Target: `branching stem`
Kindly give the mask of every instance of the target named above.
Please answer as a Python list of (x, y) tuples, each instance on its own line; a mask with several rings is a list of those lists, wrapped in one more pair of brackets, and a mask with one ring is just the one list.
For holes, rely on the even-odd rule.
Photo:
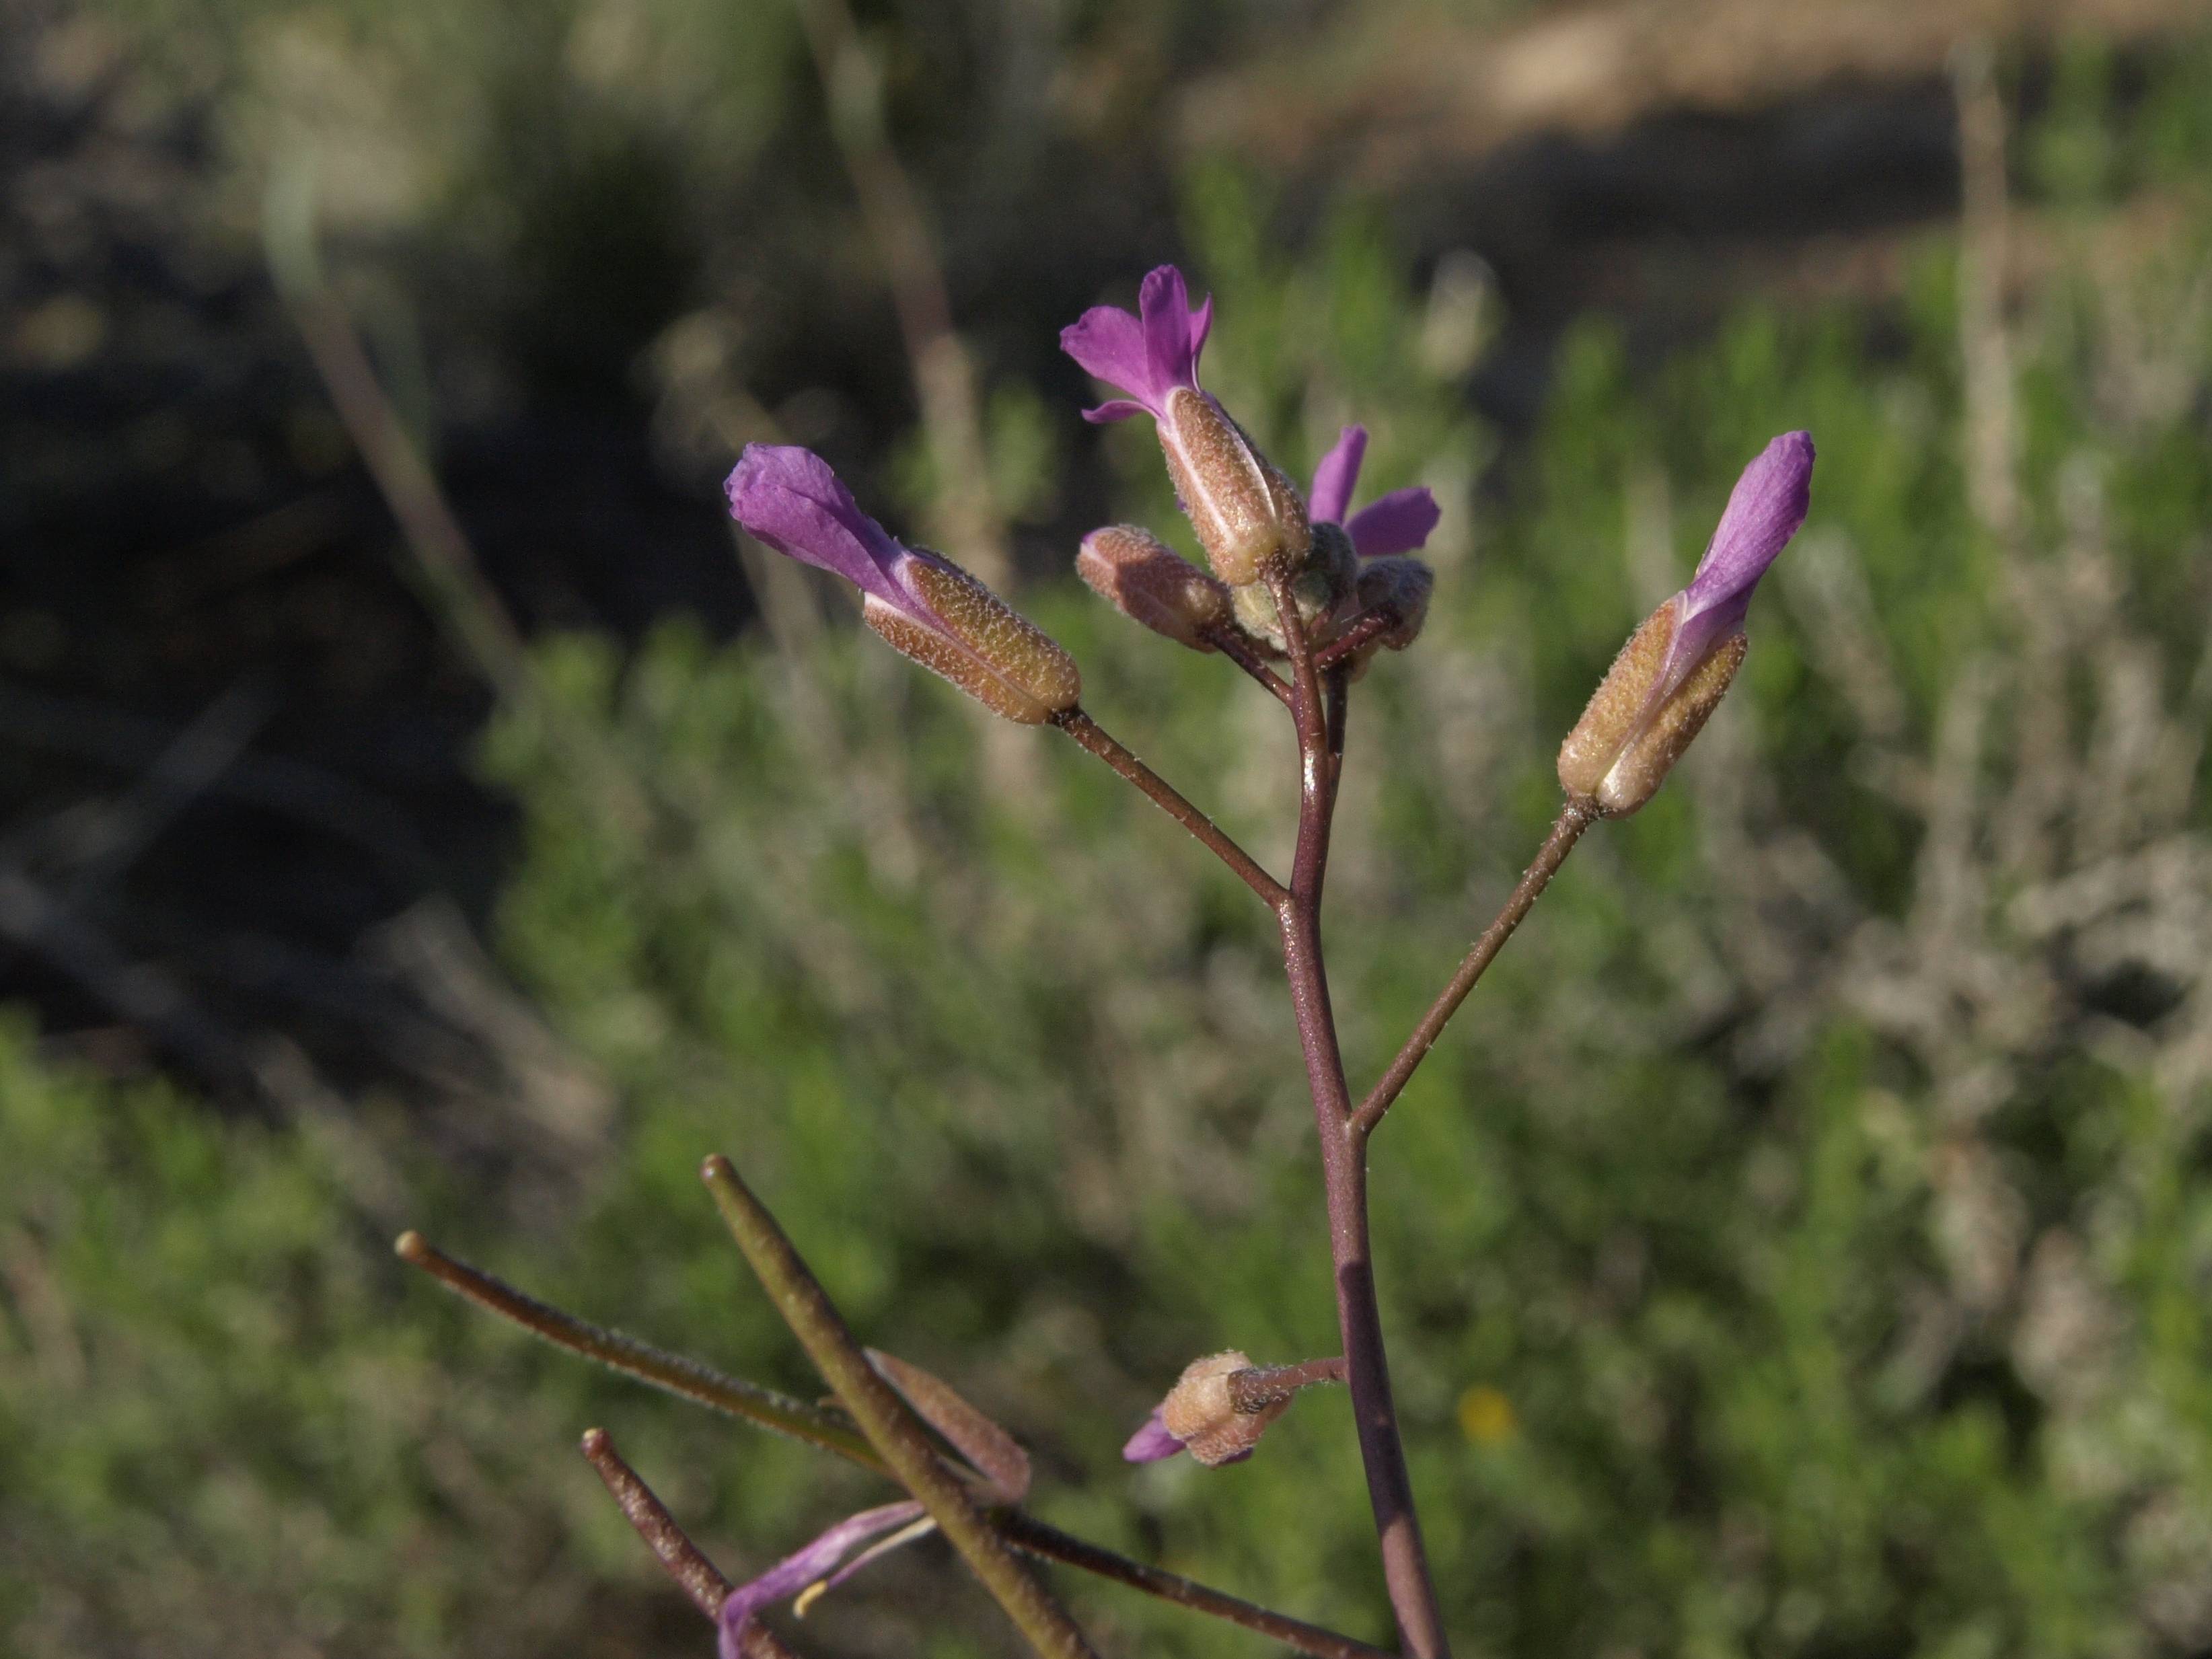
[(1450, 980), (1353, 1115), (1352, 1126), (1363, 1138), (1370, 1133), (1390, 1108), (1459, 1006), (1535, 902), (1586, 830), (1600, 815), (1591, 804), (1571, 799), (1561, 811), (1534, 861), (1524, 872), (1498, 915), (1478, 938)]
[(1232, 623), (1209, 629), (1204, 635), (1205, 640), (1258, 683), (1287, 708), (1291, 706), (1292, 691), (1290, 686), (1263, 658), (1250, 637)]
[(1146, 795), (1212, 852), (1273, 908), (1279, 908), (1288, 896), (1285, 889), (1210, 818), (1096, 723), (1087, 713), (1077, 706), (1054, 716), (1053, 723)]
[[(465, 1299), (562, 1348), (714, 1409), (805, 1440), (886, 1478), (890, 1470), (864, 1437), (821, 1408), (720, 1373), (700, 1363), (574, 1318), (430, 1246), (419, 1234), (409, 1232), (398, 1243), (400, 1256)], [(1384, 1659), (1381, 1650), (1320, 1626), (1280, 1614), (1194, 1581), (1133, 1560), (1048, 1525), (1017, 1510), (993, 1510), (992, 1520), (1010, 1543), (1031, 1557), (1073, 1566), (1277, 1639), (1314, 1659)]]
[(1094, 1650), (1066, 1612), (1019, 1560), (980, 1508), (972, 1489), (940, 1460), (926, 1429), (871, 1364), (834, 1305), (771, 1214), (744, 1183), (732, 1164), (718, 1154), (706, 1159), (702, 1176), (745, 1258), (818, 1372), (902, 1486), (923, 1506), (943, 1534), (1042, 1659), (1096, 1659)]
[(1374, 1279), (1369, 1234), (1364, 1135), (1356, 1127), (1330, 1003), (1322, 944), (1321, 910), (1339, 758), (1331, 739), (1333, 693), (1324, 684), (1283, 571), (1267, 578), (1290, 651), (1301, 769), (1299, 824), (1290, 890), (1278, 908), (1286, 972), (1318, 1124), (1338, 1308), (1346, 1373), (1389, 1593), (1405, 1647), (1411, 1659), (1449, 1659), (1449, 1651), (1425, 1554), (1393, 1401)]

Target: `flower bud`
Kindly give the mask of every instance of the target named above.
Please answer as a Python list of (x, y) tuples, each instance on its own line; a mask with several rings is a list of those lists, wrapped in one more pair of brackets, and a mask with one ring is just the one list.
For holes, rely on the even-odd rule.
[(1718, 643), (1673, 691), (1665, 691), (1659, 680), (1680, 625), (1679, 594), (1652, 614), (1626, 644), (1561, 748), (1557, 771), (1569, 795), (1594, 803), (1608, 816), (1626, 816), (1648, 801), (1697, 735), (1728, 689), (1748, 647), (1744, 635), (1736, 633)]
[(1177, 496), (1217, 575), (1233, 588), (1258, 582), (1264, 568), (1279, 561), (1302, 561), (1311, 545), (1305, 504), (1288, 479), (1257, 449), (1210, 394), (1180, 386), (1169, 393), (1157, 430)]
[(732, 516), (767, 547), (852, 581), (863, 593), (863, 621), (890, 644), (1011, 720), (1036, 725), (1074, 705), (1080, 693), (1076, 665), (1064, 650), (964, 571), (934, 552), (905, 547), (862, 510), (825, 461), (802, 447), (747, 445), (726, 485)]
[(1199, 1358), (1188, 1366), (1160, 1406), (1160, 1425), (1203, 1465), (1216, 1467), (1249, 1456), (1267, 1428), (1288, 1408), (1288, 1395), (1249, 1413), (1238, 1410), (1231, 1387), (1231, 1377), (1253, 1367), (1246, 1354), (1233, 1350)]
[(863, 621), (885, 641), (1009, 720), (1038, 725), (1075, 705), (1080, 696), (1079, 672), (1070, 654), (965, 571), (925, 550), (915, 550), (915, 556), (902, 574), (932, 613), (926, 621), (870, 593), (864, 597)]
[[(1291, 574), (1291, 597), (1310, 639), (1318, 645), (1334, 635), (1334, 617), (1354, 590), (1360, 572), (1349, 536), (1339, 524), (1322, 523), (1310, 526), (1309, 547)], [(1231, 589), (1237, 620), (1246, 631), (1279, 653), (1288, 648), (1271, 590), (1257, 582)]]
[(1615, 817), (1632, 813), (1650, 799), (1723, 696), (1747, 649), (1742, 629), (1755, 586), (1806, 517), (1815, 449), (1808, 434), (1796, 431), (1778, 436), (1744, 470), (1690, 585), (1667, 600), (1631, 636), (1559, 750), (1559, 777), (1569, 795)]
[(1434, 572), (1425, 562), (1407, 556), (1387, 556), (1370, 561), (1361, 569), (1356, 586), (1357, 601), (1362, 611), (1389, 605), (1400, 619), (1395, 626), (1377, 636), (1376, 644), (1393, 651), (1403, 651), (1414, 642), (1423, 629), (1435, 584)]
[(1091, 374), (1126, 393), (1084, 412), (1087, 420), (1107, 423), (1145, 412), (1152, 415), (1179, 501), (1190, 519), (1217, 575), (1234, 588), (1256, 581), (1270, 561), (1302, 558), (1308, 548), (1305, 502), (1199, 383), (1197, 366), (1212, 321), (1212, 300), (1193, 309), (1182, 274), (1172, 266), (1160, 266), (1144, 277), (1136, 314), (1111, 307), (1094, 307), (1061, 332), (1062, 348)]
[(1131, 526), (1115, 526), (1095, 531), (1085, 538), (1076, 561), (1077, 572), (1091, 589), (1139, 623), (1198, 651), (1211, 652), (1216, 648), (1205, 639), (1208, 630), (1232, 625), (1231, 590), (1143, 530)]
[(1362, 567), (1355, 591), (1358, 609), (1364, 613), (1387, 606), (1399, 620), (1356, 648), (1348, 663), (1348, 678), (1355, 684), (1364, 677), (1376, 653), (1382, 649), (1401, 651), (1408, 647), (1421, 632), (1434, 586), (1434, 573), (1425, 562), (1404, 556), (1386, 556), (1366, 562)]

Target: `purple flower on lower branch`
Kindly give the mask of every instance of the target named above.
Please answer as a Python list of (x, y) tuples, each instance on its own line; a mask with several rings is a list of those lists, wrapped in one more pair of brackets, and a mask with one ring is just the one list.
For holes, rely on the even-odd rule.
[(825, 462), (804, 447), (748, 444), (726, 485), (731, 515), (766, 546), (853, 581), (863, 592), (863, 621), (889, 643), (1010, 720), (1036, 725), (1075, 705), (1081, 689), (1077, 666), (1064, 650), (959, 567), (927, 549), (907, 548), (865, 513)]
[(1062, 349), (1091, 375), (1129, 394), (1084, 411), (1088, 421), (1105, 422), (1151, 413), (1178, 498), (1218, 577), (1233, 587), (1258, 581), (1264, 565), (1304, 556), (1310, 541), (1305, 505), (1289, 482), (1199, 383), (1196, 365), (1212, 321), (1212, 300), (1193, 311), (1183, 276), (1175, 267), (1163, 265), (1148, 273), (1140, 285), (1138, 314), (1109, 307), (1094, 307), (1061, 332)]
[[(720, 1659), (741, 1659), (743, 1633), (760, 1611), (785, 1599), (804, 1602), (845, 1581), (866, 1564), (901, 1545), (927, 1534), (934, 1527), (919, 1503), (908, 1500), (861, 1511), (827, 1529), (813, 1541), (757, 1577), (733, 1589), (724, 1602), (719, 1621)], [(847, 1553), (863, 1545), (870, 1546), (847, 1561)]]
[[(720, 1659), (740, 1659), (745, 1629), (763, 1608), (788, 1599), (801, 1616), (815, 1598), (843, 1583), (868, 1563), (936, 1529), (921, 1504), (910, 1499), (863, 1510), (830, 1528), (805, 1547), (726, 1595), (719, 1619)], [(970, 1480), (978, 1497), (991, 1504), (1018, 1504), (1030, 1491), (1030, 1467), (1027, 1454), (1008, 1432), (960, 1396), (951, 1386), (916, 1365), (871, 1348), (865, 1352), (871, 1365), (959, 1456), (954, 1468)]]
[(1721, 700), (1747, 652), (1743, 623), (1757, 583), (1802, 524), (1808, 512), (1815, 449), (1808, 434), (1800, 431), (1779, 435), (1743, 471), (1690, 585), (1662, 605), (1628, 640), (1560, 750), (1558, 775), (1569, 794), (1609, 815), (1626, 816), (1648, 801)]
[(1369, 434), (1364, 426), (1344, 427), (1339, 439), (1317, 465), (1308, 504), (1312, 522), (1341, 524), (1350, 536), (1355, 552), (1364, 559), (1410, 553), (1423, 547), (1442, 516), (1440, 509), (1428, 488), (1417, 486), (1388, 493), (1356, 514), (1346, 514), (1363, 463)]

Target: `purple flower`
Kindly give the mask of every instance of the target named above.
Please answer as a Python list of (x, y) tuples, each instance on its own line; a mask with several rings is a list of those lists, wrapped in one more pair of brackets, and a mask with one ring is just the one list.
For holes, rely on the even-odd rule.
[(1129, 394), (1084, 412), (1094, 422), (1117, 421), (1143, 411), (1152, 414), (1179, 505), (1188, 515), (1217, 577), (1233, 588), (1261, 580), (1263, 568), (1304, 558), (1311, 541), (1304, 503), (1295, 489), (1198, 381), (1196, 364), (1212, 322), (1212, 300), (1193, 311), (1183, 276), (1175, 267), (1163, 265), (1147, 274), (1140, 286), (1139, 315), (1108, 307), (1094, 307), (1061, 332), (1062, 349), (1091, 374)]
[(1632, 813), (1650, 799), (1723, 698), (1747, 648), (1742, 629), (1755, 585), (1804, 520), (1815, 451), (1808, 434), (1800, 431), (1779, 435), (1744, 470), (1690, 585), (1662, 603), (1629, 638), (1560, 749), (1559, 778), (1570, 796), (1613, 817)]
[(1742, 471), (1689, 586), (1675, 597), (1678, 620), (1653, 696), (1660, 702), (1680, 686), (1718, 645), (1741, 629), (1755, 586), (1801, 526), (1808, 511), (1810, 480), (1816, 454), (1809, 433), (1795, 430), (1776, 437)]
[[(880, 1555), (926, 1534), (934, 1528), (920, 1503), (908, 1500), (865, 1510), (836, 1523), (805, 1547), (753, 1579), (732, 1589), (724, 1601), (719, 1621), (720, 1659), (742, 1659), (742, 1640), (746, 1628), (762, 1609), (782, 1601), (819, 1594), (840, 1583)], [(863, 1544), (871, 1545), (847, 1561), (847, 1553)]]
[[(760, 1610), (789, 1598), (802, 1615), (809, 1603), (885, 1553), (929, 1534), (936, 1528), (921, 1503), (908, 1499), (861, 1511), (832, 1526), (803, 1548), (726, 1595), (719, 1619), (720, 1659), (742, 1659), (743, 1637)], [(865, 1350), (869, 1364), (963, 1459), (980, 1497), (990, 1504), (1018, 1504), (1027, 1494), (1031, 1479), (1029, 1456), (1008, 1432), (929, 1372), (886, 1352)]]
[(1411, 552), (1422, 547), (1441, 517), (1440, 508), (1427, 487), (1412, 487), (1389, 493), (1348, 518), (1346, 514), (1364, 460), (1368, 434), (1363, 425), (1343, 428), (1339, 440), (1317, 465), (1308, 501), (1311, 521), (1340, 523), (1351, 537), (1355, 551), (1363, 557), (1380, 557)]
[(906, 549), (865, 513), (825, 461), (803, 447), (748, 444), (725, 485), (731, 516), (770, 549), (852, 580), (863, 592), (927, 626), (938, 625), (928, 602), (912, 582), (912, 571), (918, 563), (945, 564), (934, 556)]
[(1093, 422), (1115, 422), (1144, 411), (1165, 420), (1170, 396), (1177, 386), (1198, 392), (1197, 361), (1211, 326), (1212, 309), (1211, 296), (1196, 310), (1190, 309), (1186, 281), (1177, 268), (1164, 264), (1149, 272), (1140, 284), (1139, 315), (1112, 307), (1095, 307), (1060, 332), (1061, 349), (1091, 375), (1130, 394), (1083, 412)]
[(1075, 705), (1081, 690), (1076, 665), (1064, 650), (957, 566), (932, 551), (905, 547), (862, 510), (825, 461), (803, 447), (750, 444), (725, 485), (731, 514), (738, 522), (770, 549), (843, 577), (861, 589), (866, 623), (894, 647), (1011, 720), (1036, 725)]

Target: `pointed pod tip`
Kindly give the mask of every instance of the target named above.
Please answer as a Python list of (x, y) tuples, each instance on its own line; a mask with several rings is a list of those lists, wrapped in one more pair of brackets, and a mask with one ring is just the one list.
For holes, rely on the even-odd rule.
[(734, 1174), (733, 1167), (726, 1156), (720, 1153), (710, 1153), (703, 1158), (701, 1167), (701, 1178), (709, 1186), (728, 1182)]
[(410, 1229), (402, 1232), (394, 1242), (393, 1249), (398, 1259), (417, 1266), (428, 1259), (432, 1252), (428, 1242), (419, 1231)]
[(606, 1455), (611, 1446), (610, 1437), (603, 1428), (595, 1426), (586, 1430), (579, 1439), (580, 1450), (586, 1458), (596, 1461)]

